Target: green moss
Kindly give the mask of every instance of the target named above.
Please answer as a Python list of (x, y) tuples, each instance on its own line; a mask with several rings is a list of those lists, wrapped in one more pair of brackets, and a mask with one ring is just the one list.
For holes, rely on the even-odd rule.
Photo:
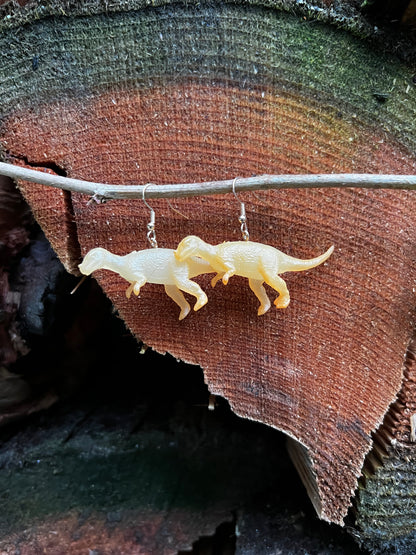
[[(214, 7), (172, 7), (150, 8), (135, 12), (84, 17), (64, 17), (47, 19), (13, 30), (4, 30), (0, 35), (0, 47), (3, 54), (0, 63), (0, 101), (2, 118), (19, 109), (34, 109), (46, 102), (64, 102), (76, 98), (84, 98), (86, 103), (101, 91), (117, 88), (151, 87), (156, 83), (177, 84), (190, 79), (208, 82), (232, 83), (240, 87), (264, 87), (278, 92), (283, 88), (332, 106), (348, 114), (373, 122), (400, 137), (412, 149), (416, 144), (410, 128), (416, 114), (416, 88), (411, 80), (411, 71), (396, 59), (374, 50), (348, 33), (319, 23), (312, 23), (282, 12), (254, 7), (244, 9), (220, 3)], [(380, 95), (388, 95), (385, 101), (379, 102)]]

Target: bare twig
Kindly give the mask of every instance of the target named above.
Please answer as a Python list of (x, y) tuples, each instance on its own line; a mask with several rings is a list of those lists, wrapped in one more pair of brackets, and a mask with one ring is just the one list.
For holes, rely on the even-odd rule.
[[(345, 188), (349, 187), (371, 189), (403, 189), (412, 190), (416, 189), (416, 176), (412, 175), (374, 174), (321, 174), (291, 175), (266, 175), (237, 179), (235, 185), (235, 191), (248, 191), (274, 189), (312, 188)], [(142, 199), (143, 192), (145, 185), (114, 185), (90, 182), (55, 175), (0, 162), (0, 175), (46, 185), (65, 190), (85, 194), (101, 202), (113, 199)], [(173, 198), (232, 193), (233, 189), (233, 179), (221, 181), (210, 181), (199, 183), (173, 184), (155, 185), (146, 189), (146, 198)]]

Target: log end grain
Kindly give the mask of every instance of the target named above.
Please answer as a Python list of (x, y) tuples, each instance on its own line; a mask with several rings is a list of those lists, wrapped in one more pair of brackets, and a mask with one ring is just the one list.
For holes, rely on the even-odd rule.
[[(190, 182), (266, 173), (365, 172), (415, 173), (415, 139), (409, 127), (416, 111), (410, 91), (411, 71), (396, 59), (371, 49), (350, 35), (326, 26), (306, 25), (296, 17), (273, 10), (223, 5), (218, 11), (210, 6), (146, 9), (135, 14), (98, 15), (87, 18), (52, 18), (26, 26), (24, 46), (4, 31), (0, 38), (4, 49), (13, 48), (15, 81), (5, 79), (11, 72), (6, 63), (0, 70), (8, 85), (4, 93), (1, 140), (10, 155), (40, 162), (44, 156), (76, 178), (120, 184)], [(205, 276), (199, 281), (210, 297), (205, 307), (178, 323), (176, 304), (170, 302), (159, 285), (145, 285), (138, 299), (125, 299), (125, 280), (105, 270), (95, 276), (134, 335), (157, 350), (203, 367), (210, 392), (227, 398), (237, 414), (283, 431), (303, 446), (300, 452), (311, 469), (303, 472), (321, 518), (342, 524), (351, 502), (365, 456), (371, 448), (373, 431), (379, 426), (402, 384), (403, 359), (414, 324), (415, 224), (414, 196), (410, 192), (316, 191), (252, 193), (244, 195), (251, 237), (300, 258), (312, 258), (334, 244), (336, 250), (327, 263), (306, 273), (287, 275), (292, 301), (288, 308), (257, 317), (257, 301), (244, 278), (233, 277), (228, 285), (211, 289)], [(69, 269), (74, 269), (79, 259), (70, 249), (75, 233), (82, 254), (99, 245), (119, 255), (145, 248), (148, 210), (142, 202), (117, 201), (102, 205), (89, 204), (83, 195), (65, 196), (25, 185), (25, 193), (52, 244)], [(211, 243), (239, 239), (238, 203), (230, 196), (177, 200), (170, 206), (164, 201), (151, 202), (157, 216), (158, 244), (173, 249), (184, 236), (198, 234)], [(27, 79), (28, 48), (33, 55), (40, 51), (39, 66)], [(387, 101), (380, 103), (373, 93), (382, 93), (396, 83)], [(68, 38), (62, 55), (62, 24)]]

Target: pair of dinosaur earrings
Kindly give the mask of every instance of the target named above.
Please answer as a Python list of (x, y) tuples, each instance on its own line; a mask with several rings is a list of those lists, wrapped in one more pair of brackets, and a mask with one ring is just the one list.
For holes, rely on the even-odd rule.
[[(155, 233), (155, 212), (145, 200), (146, 185), (143, 190), (143, 200), (151, 212), (147, 235), (149, 242), (153, 248), (132, 252), (123, 256), (114, 254), (103, 248), (94, 248), (88, 252), (79, 267), (82, 274), (89, 275), (96, 270), (103, 269), (114, 271), (130, 283), (125, 293), (128, 299), (133, 292), (138, 297), (141, 287), (146, 283), (163, 284), (166, 294), (181, 308), (179, 320), (184, 319), (192, 309), (181, 291), (194, 295), (197, 300), (194, 306), (196, 312), (208, 302), (208, 296), (192, 278), (202, 274), (217, 273), (210, 282), (213, 288), (220, 279), (226, 285), (233, 274), (248, 278), (249, 286), (260, 302), (257, 315), (261, 315), (269, 310), (271, 304), (262, 283), (268, 284), (280, 294), (274, 302), (276, 308), (286, 308), (291, 300), (286, 283), (278, 274), (286, 272), (307, 270), (317, 266), (327, 260), (334, 250), (332, 245), (323, 255), (307, 260), (294, 258), (269, 245), (250, 241), (246, 221), (245, 205), (240, 200), (241, 210), (239, 220), (241, 224), (242, 241), (225, 242), (217, 245), (211, 245), (196, 236), (188, 236), (181, 240), (176, 249), (158, 248)], [(237, 197), (233, 180), (233, 193)]]

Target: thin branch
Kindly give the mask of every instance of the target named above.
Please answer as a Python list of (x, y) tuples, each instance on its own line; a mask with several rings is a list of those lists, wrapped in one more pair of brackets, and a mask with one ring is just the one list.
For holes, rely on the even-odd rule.
[[(265, 175), (246, 178), (237, 178), (235, 184), (235, 192), (276, 189), (311, 188), (345, 188), (349, 187), (371, 189), (395, 189), (416, 190), (416, 176), (412, 175), (374, 174), (323, 174), (291, 175)], [(55, 175), (0, 162), (0, 174), (15, 179), (20, 179), (87, 195), (99, 202), (114, 199), (142, 199), (145, 185), (114, 185), (90, 182)], [(170, 184), (147, 186), (146, 191), (146, 199), (159, 198), (173, 198), (232, 193), (234, 179), (221, 181), (209, 181), (200, 183)]]

